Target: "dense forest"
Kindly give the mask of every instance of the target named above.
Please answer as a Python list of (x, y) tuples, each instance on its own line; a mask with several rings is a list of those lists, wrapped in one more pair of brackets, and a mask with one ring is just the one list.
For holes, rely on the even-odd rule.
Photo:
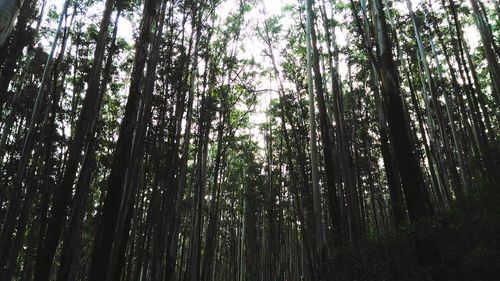
[(174, 281), (455, 280), (500, 280), (500, 1), (494, 0), (39, 0), (0, 0), (0, 281), (119, 281)]

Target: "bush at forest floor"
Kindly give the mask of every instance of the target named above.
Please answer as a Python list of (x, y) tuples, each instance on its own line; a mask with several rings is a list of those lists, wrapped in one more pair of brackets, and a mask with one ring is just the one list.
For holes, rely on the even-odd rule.
[[(330, 267), (329, 280), (355, 280), (414, 281), (432, 280), (432, 272), (444, 272), (448, 280), (467, 281), (495, 281), (500, 280), (500, 190), (492, 185), (480, 190), (471, 190), (464, 199), (454, 204), (451, 211), (447, 215), (424, 222), (417, 226), (402, 226), (396, 231), (383, 234), (381, 238), (369, 239), (360, 244), (360, 255), (355, 255), (352, 247), (348, 247), (338, 250), (334, 261)], [(429, 268), (421, 268), (417, 266), (414, 242), (417, 234), (419, 238), (428, 237), (433, 237), (438, 243), (442, 261), (442, 265)]]

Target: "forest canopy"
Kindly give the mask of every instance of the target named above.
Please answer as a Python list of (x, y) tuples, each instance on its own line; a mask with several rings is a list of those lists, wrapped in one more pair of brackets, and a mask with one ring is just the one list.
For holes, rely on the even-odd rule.
[(451, 280), (500, 280), (500, 1), (494, 0), (15, 0), (0, 0), (0, 281), (119, 281), (180, 281)]

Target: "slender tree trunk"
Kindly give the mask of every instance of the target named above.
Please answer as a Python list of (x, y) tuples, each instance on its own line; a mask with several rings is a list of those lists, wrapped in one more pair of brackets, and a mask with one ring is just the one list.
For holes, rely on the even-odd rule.
[[(427, 208), (425, 202), (427, 201), (425, 191), (426, 187), (423, 178), (422, 172), (416, 159), (415, 152), (410, 136), (409, 127), (406, 123), (406, 119), (404, 109), (401, 98), (401, 89), (398, 78), (398, 71), (392, 55), (392, 45), (388, 35), (388, 30), (383, 5), (381, 0), (374, 0), (372, 6), (372, 11), (376, 24), (378, 51), (380, 67), (382, 87), (387, 106), (390, 139), (394, 146), (394, 150), (397, 163), (408, 208), (409, 217), (411, 222), (416, 222), (430, 216), (434, 213)], [(424, 240), (417, 239), (417, 253), (418, 261), (421, 266), (427, 266), (440, 263), (440, 258), (435, 245), (434, 241), (430, 239)]]
[[(377, 115), (381, 146), (381, 151), (383, 159), (386, 177), (389, 189), (392, 210), (395, 226), (399, 225), (405, 220), (406, 216), (401, 187), (401, 181), (399, 171), (394, 153), (394, 147), (389, 141), (388, 135), (386, 107), (384, 103), (384, 96), (380, 94), (381, 87), (380, 82), (380, 72), (376, 66), (378, 63), (370, 45), (373, 27), (370, 23), (367, 17), (367, 9), (366, 1), (361, 1), (362, 17), (364, 29), (362, 28), (361, 21), (357, 15), (355, 8), (353, 11), (359, 32), (362, 34), (363, 44), (368, 54), (371, 65), (370, 69), (372, 76), (371, 82), (374, 93), (374, 98)], [(352, 0), (351, 4), (354, 9), (354, 3)]]
[(120, 131), (115, 152), (113, 158), (113, 162), (110, 174), (108, 178), (108, 187), (99, 225), (97, 226), (92, 253), (92, 256), (88, 280), (97, 281), (106, 279), (108, 274), (110, 258), (113, 242), (113, 237), (115, 233), (122, 196), (124, 193), (126, 173), (131, 154), (134, 133), (137, 123), (137, 116), (139, 109), (139, 102), (141, 99), (141, 83), (143, 83), (143, 76), (153, 19), (157, 6), (155, 1), (149, 0), (145, 2), (139, 37), (136, 46), (135, 57), (129, 94), (125, 108), (125, 113), (120, 127)]
[[(90, 140), (86, 150), (85, 157), (77, 183), (70, 214), (68, 228), (65, 234), (57, 278), (58, 281), (69, 280), (72, 276), (75, 264), (75, 258), (79, 255), (78, 247), (80, 243), (83, 220), (86, 203), (89, 195), (92, 176), (95, 166), (95, 151), (97, 147), (96, 143), (97, 139), (96, 132), (93, 131), (88, 133)], [(114, 29), (108, 54), (103, 72), (103, 81), (111, 81), (111, 69), (113, 56), (116, 51), (116, 47), (115, 42), (118, 29), (118, 20), (120, 16), (120, 11), (117, 11), (114, 23)], [(97, 101), (97, 108), (101, 107), (102, 101), (107, 88), (107, 82), (104, 82), (99, 91), (99, 95)], [(95, 128), (96, 124), (91, 125)], [(98, 122), (97, 119), (93, 121)]]
[(38, 90), (31, 118), (19, 161), (17, 171), (13, 180), (13, 191), (11, 195), (9, 207), (0, 234), (0, 257), (4, 257), (6, 250), (10, 248), (11, 235), (14, 229), (16, 219), (24, 191), (23, 184), (29, 159), (31, 155), (35, 141), (35, 136), (40, 117), (41, 110), (45, 99), (45, 84), (47, 81), (57, 43), (62, 25), (62, 22), (68, 6), (68, 1), (66, 1), (61, 14), (50, 52), (45, 65), (40, 86)]
[(479, 31), (485, 55), (488, 65), (488, 70), (490, 74), (491, 81), (493, 90), (493, 93), (497, 103), (497, 106), (500, 105), (500, 65), (498, 57), (494, 50), (494, 45), (493, 36), (485, 18), (484, 14), (480, 12), (479, 4), (477, 0), (470, 0), (475, 21), (476, 24)]
[[(222, 96), (219, 124), (217, 130), (217, 143), (215, 160), (213, 172), (212, 188), (209, 212), (209, 219), (206, 233), (204, 255), (201, 279), (203, 281), (211, 281), (213, 274), (213, 262), (216, 244), (216, 234), (218, 222), (219, 204), (220, 187), (219, 186), (219, 175), (222, 163), (221, 163), (223, 155), (225, 152), (225, 147), (223, 147), (225, 123), (227, 122), (227, 106), (226, 97)], [(211, 93), (214, 86), (214, 82), (215, 75), (212, 77), (209, 88), (208, 93)], [(215, 66), (212, 71), (213, 73), (215, 70)]]
[[(183, 138), (182, 155), (180, 163), (178, 184), (175, 204), (172, 216), (173, 220), (169, 229), (169, 236), (167, 246), (167, 270), (166, 281), (172, 281), (175, 277), (175, 263), (177, 255), (178, 240), (181, 217), (181, 205), (183, 201), (187, 175), (187, 164), (189, 156), (189, 148), (191, 137), (191, 130), (193, 115), (193, 102), (195, 93), (196, 85), (198, 61), (198, 51), (201, 32), (201, 25), (194, 19), (192, 20), (196, 27), (195, 34), (195, 41), (192, 56), (192, 62), (189, 85), (190, 85), (188, 96), (185, 131)], [(182, 272), (182, 269), (178, 272)]]
[[(458, 195), (461, 196), (468, 185), (468, 180), (462, 171), (463, 187), (458, 180), (458, 173), (454, 164), (452, 146), (450, 146), (439, 103), (438, 103), (436, 86), (433, 77), (431, 76), (430, 69), (426, 56), (423, 44), (417, 24), (417, 20), (412, 8), (412, 3), (408, 0), (406, 1), (413, 23), (413, 27), (421, 61), (428, 86), (427, 89), (430, 95), (431, 103), (435, 112), (446, 153), (446, 159), (448, 163), (448, 168), (451, 176), (453, 188)], [(455, 146), (457, 150), (460, 150), (461, 148), (456, 137), (456, 130), (453, 123), (454, 119), (450, 114), (449, 99), (445, 90), (445, 99), (447, 106), (447, 111), (453, 137), (454, 135), (453, 141), (456, 141)], [(461, 155), (459, 152), (459, 160), (461, 159)]]
[[(4, 44), (0, 43), (0, 65), (2, 69), (0, 73), (0, 112), (3, 112), (4, 106), (8, 101), (9, 97), (8, 91), (9, 85), (16, 73), (16, 69), (23, 54), (23, 49), (27, 46), (32, 46), (35, 33), (29, 25), (35, 16), (35, 7), (38, 0), (30, 0), (26, 1), (16, 0), (10, 1), (3, 1), (4, 5), (8, 2), (23, 2), (19, 18), (12, 34), (9, 44)], [(17, 90), (11, 103), (11, 114), (16, 112), (16, 108), (20, 91)], [(3, 125), (3, 133), (4, 135), (7, 129), (9, 135), (13, 120), (8, 123)], [(0, 157), (4, 148), (6, 136), (3, 135), (0, 144)], [(2, 8), (0, 8), (0, 14), (4, 12)], [(0, 30), (0, 40), (1, 42), (2, 33)]]
[(23, 5), (24, 0), (8, 0), (0, 2), (0, 48), (4, 45), (10, 34), (20, 10)]
[[(316, 249), (318, 257), (326, 257), (326, 246), (324, 237), (322, 208), (320, 199), (321, 193), (319, 184), (318, 167), (318, 156), (316, 134), (315, 107), (315, 102), (313, 86), (313, 77), (312, 70), (313, 64), (319, 68), (316, 62), (319, 63), (319, 59), (316, 52), (313, 58), (313, 46), (315, 38), (314, 38), (312, 33), (314, 22), (312, 18), (312, 0), (306, 0), (306, 24), (307, 58), (307, 75), (308, 83), (309, 105), (309, 121), (310, 143), (310, 151), (312, 175), (312, 185), (314, 209), (314, 219), (315, 229)], [(320, 262), (315, 266), (318, 266), (318, 271), (320, 270), (321, 262)], [(317, 89), (318, 93), (323, 89)], [(327, 129), (324, 133), (328, 134)], [(322, 279), (318, 275), (317, 278)], [(321, 77), (316, 78), (321, 80)]]

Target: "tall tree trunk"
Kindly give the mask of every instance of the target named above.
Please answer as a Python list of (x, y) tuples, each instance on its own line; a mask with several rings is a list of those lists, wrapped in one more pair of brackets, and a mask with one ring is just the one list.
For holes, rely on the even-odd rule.
[(480, 11), (479, 4), (477, 0), (470, 0), (474, 17), (475, 22), (479, 31), (485, 55), (488, 65), (488, 72), (489, 70), (494, 96), (499, 107), (500, 103), (500, 65), (498, 57), (494, 50), (494, 45), (493, 36), (490, 28), (487, 22), (484, 14)]
[[(228, 109), (225, 95), (223, 95), (221, 99), (221, 107), (218, 127), (217, 128), (217, 143), (214, 167), (213, 170), (213, 174), (211, 198), (209, 210), (209, 219), (206, 233), (204, 254), (201, 278), (202, 281), (211, 281), (213, 274), (213, 263), (216, 245), (216, 236), (218, 222), (220, 193), (219, 180), (223, 157), (225, 153), (224, 138), (224, 132), (228, 116)], [(207, 92), (211, 93), (213, 89), (215, 81), (215, 73), (212, 76)], [(216, 71), (214, 66), (212, 69), (212, 73)]]
[[(181, 158), (179, 171), (177, 192), (174, 209), (172, 215), (172, 221), (169, 228), (169, 235), (167, 245), (167, 268), (166, 281), (172, 281), (175, 277), (175, 263), (177, 255), (178, 243), (181, 219), (181, 203), (182, 205), (186, 185), (187, 175), (187, 164), (189, 156), (189, 147), (191, 139), (191, 133), (193, 117), (193, 102), (195, 93), (196, 85), (198, 61), (198, 55), (199, 43), (201, 35), (201, 24), (193, 17), (193, 23), (196, 28), (193, 32), (193, 36), (195, 33), (195, 41), (192, 56), (191, 54), (192, 59), (189, 84), (190, 86), (188, 94), (187, 108), (185, 130), (183, 137), (182, 155)], [(182, 273), (182, 268), (178, 271)]]
[(371, 41), (373, 27), (367, 17), (367, 8), (366, 1), (362, 0), (360, 4), (362, 11), (362, 17), (363, 27), (354, 7), (355, 3), (351, 1), (356, 22), (358, 29), (362, 36), (362, 42), (368, 54), (371, 65), (370, 71), (372, 75), (371, 80), (378, 122), (378, 126), (380, 137), (381, 149), (385, 170), (386, 177), (389, 189), (392, 211), (394, 219), (394, 224), (397, 226), (404, 222), (406, 216), (401, 187), (401, 181), (399, 171), (394, 153), (394, 147), (389, 141), (387, 123), (387, 115), (384, 96), (380, 93), (381, 89), (380, 80), (380, 72), (376, 66), (378, 63), (372, 50)]
[[(426, 56), (421, 36), (417, 24), (417, 20), (412, 8), (412, 3), (408, 0), (406, 2), (412, 19), (413, 27), (418, 48), (420, 58), (424, 71), (426, 82), (428, 85), (427, 89), (430, 95), (431, 103), (436, 114), (436, 117), (445, 149), (446, 153), (446, 159), (448, 163), (448, 169), (450, 173), (453, 187), (458, 196), (461, 196), (468, 185), (468, 181), (462, 169), (462, 173), (463, 187), (458, 180), (458, 173), (454, 163), (453, 148), (449, 143), (448, 138), (437, 95), (438, 94), (434, 80), (430, 72), (430, 68)], [(449, 101), (445, 90), (445, 101), (447, 105), (447, 113), (451, 128), (454, 142), (457, 150), (460, 150), (461, 148), (456, 137), (456, 131), (454, 123), (453, 124), (454, 119), (450, 112)], [(463, 167), (463, 159), (461, 159), (461, 153), (459, 153), (459, 160)]]
[(141, 99), (141, 85), (143, 82), (143, 76), (153, 19), (157, 8), (157, 2), (152, 0), (146, 0), (144, 7), (143, 16), (141, 22), (139, 37), (136, 46), (134, 63), (131, 82), (123, 120), (121, 121), (120, 131), (113, 158), (113, 162), (110, 174), (108, 178), (108, 187), (106, 197), (100, 217), (100, 222), (97, 227), (93, 246), (91, 263), (88, 280), (97, 281), (106, 279), (109, 267), (110, 258), (117, 221), (122, 197), (124, 193), (126, 174), (128, 165), (131, 155), (134, 133), (137, 123), (137, 116), (139, 109), (139, 103)]
[(45, 97), (45, 84), (47, 81), (52, 63), (52, 61), (57, 44), (64, 16), (68, 6), (68, 1), (66, 1), (62, 10), (50, 52), (45, 65), (40, 86), (38, 90), (28, 130), (26, 134), (16, 173), (13, 180), (13, 187), (10, 200), (9, 205), (0, 234), (0, 257), (4, 257), (6, 250), (10, 248), (11, 235), (14, 229), (16, 219), (24, 191), (23, 182), (35, 141), (35, 135), (39, 125), (41, 111)]
[[(9, 44), (0, 45), (0, 65), (2, 68), (0, 74), (0, 113), (9, 99), (8, 90), (9, 85), (16, 73), (16, 69), (23, 54), (23, 49), (27, 46), (32, 46), (35, 33), (36, 32), (30, 28), (30, 23), (35, 16), (35, 7), (38, 0), (30, 0), (28, 1), (24, 1), (22, 5), (20, 15), (15, 28), (12, 34)], [(17, 91), (14, 95), (11, 104), (11, 114), (15, 111), (20, 91)], [(7, 129), (9, 135), (13, 120), (3, 126), (3, 130), (2, 135)], [(3, 135), (0, 143), (0, 157), (4, 148), (6, 135)], [(6, 3), (10, 1), (3, 1)], [(4, 12), (3, 9), (0, 13)], [(17, 2), (15, 0), (11, 2)]]
[(18, 15), (23, 4), (24, 0), (7, 0), (0, 2), (0, 48), (5, 44), (7, 39), (9, 36), (11, 31), (14, 26), (15, 21)]
[[(427, 201), (425, 191), (426, 187), (423, 178), (422, 172), (416, 159), (415, 149), (410, 138), (409, 126), (406, 123), (406, 116), (401, 98), (401, 89), (398, 77), (398, 71), (392, 53), (392, 45), (389, 37), (384, 8), (381, 0), (372, 0), (372, 12), (376, 25), (378, 52), (380, 67), (382, 87), (387, 107), (390, 140), (394, 145), (395, 155), (398, 165), (408, 210), (409, 216), (411, 222), (416, 222), (432, 215), (433, 211), (427, 208), (425, 202)], [(421, 266), (425, 266), (434, 265), (440, 263), (440, 258), (433, 240), (429, 239), (425, 240), (417, 239), (417, 251), (418, 261)]]
[[(83, 227), (83, 219), (85, 212), (85, 207), (89, 194), (92, 175), (96, 165), (95, 161), (95, 151), (97, 147), (96, 143), (98, 138), (96, 124), (91, 125), (94, 129), (89, 134), (89, 142), (86, 151), (85, 156), (79, 176), (76, 187), (75, 195), (72, 204), (68, 227), (65, 234), (57, 277), (57, 281), (70, 280), (74, 269), (76, 258), (79, 252), (78, 247), (80, 243), (82, 227)], [(103, 72), (103, 80), (104, 82), (99, 90), (99, 95), (97, 99), (97, 108), (101, 107), (102, 101), (107, 88), (107, 81), (111, 80), (111, 69), (113, 56), (116, 51), (116, 39), (118, 28), (118, 22), (120, 15), (120, 11), (117, 11), (114, 23), (114, 28), (112, 36), (111, 43)], [(93, 121), (97, 122), (98, 118)]]
[(94, 129), (99, 110), (96, 106), (99, 98), (99, 84), (103, 58), (106, 45), (113, 4), (113, 0), (107, 0), (100, 27), (96, 49), (92, 64), (94, 66), (89, 78), (89, 83), (80, 116), (78, 120), (74, 136), (72, 139), (69, 150), (69, 154), (64, 174), (55, 196), (52, 211), (52, 216), (49, 222), (47, 233), (47, 238), (44, 244), (41, 258), (35, 269), (35, 281), (41, 281), (48, 280), (55, 252), (59, 241), (59, 237), (64, 226), (66, 218), (66, 209), (70, 199), (76, 174), (80, 160), (81, 151), (83, 147), (87, 134)]
[[(319, 183), (318, 166), (318, 155), (316, 133), (315, 108), (315, 100), (313, 86), (313, 73), (312, 75), (313, 60), (319, 59), (316, 54), (315, 58), (312, 56), (313, 48), (312, 44), (314, 44), (312, 32), (314, 23), (312, 17), (312, 0), (306, 0), (306, 29), (307, 63), (307, 74), (309, 101), (309, 121), (310, 143), (310, 152), (312, 175), (312, 187), (313, 197), (316, 249), (318, 257), (326, 256), (326, 248), (323, 225), (322, 219), (323, 219), (321, 203), (321, 192)], [(321, 265), (321, 260), (317, 265), (318, 275)], [(321, 277), (317, 276), (315, 277), (321, 280)], [(318, 92), (322, 90), (317, 89)], [(325, 131), (326, 134), (329, 131)]]

